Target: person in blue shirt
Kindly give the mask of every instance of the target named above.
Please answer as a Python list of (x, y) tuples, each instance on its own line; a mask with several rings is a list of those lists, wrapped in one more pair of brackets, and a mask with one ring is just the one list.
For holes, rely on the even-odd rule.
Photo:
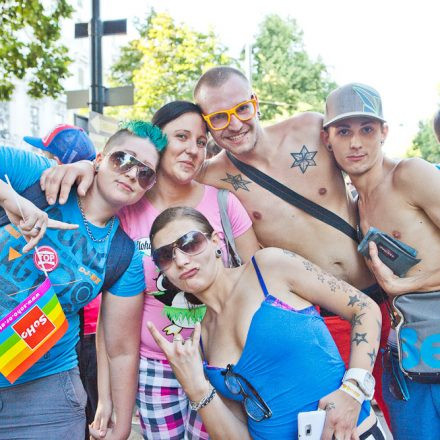
[[(131, 121), (110, 138), (103, 152), (97, 155), (92, 189), (84, 196), (78, 196), (75, 190), (71, 192), (65, 205), (54, 204), (42, 211), (18, 195), (18, 200), (23, 209), (22, 215), (17, 205), (17, 196), (5, 182), (5, 174), (9, 177), (13, 188), (18, 194), (34, 184), (53, 162), (33, 153), (8, 147), (0, 147), (0, 202), (12, 223), (0, 228), (0, 320), (44, 281), (45, 275), (41, 269), (44, 265), (68, 322), (68, 329), (62, 338), (42, 357), (12, 384), (0, 373), (0, 439), (83, 439), (85, 430), (85, 393), (80, 380), (75, 349), (78, 338), (79, 326), (78, 311), (93, 299), (102, 289), (110, 245), (120, 223), (115, 215), (120, 208), (137, 202), (155, 182), (155, 172), (159, 159), (159, 152), (166, 144), (166, 138), (158, 128), (141, 121)], [(128, 267), (119, 279), (103, 293), (102, 316), (109, 358), (112, 393), (114, 399), (115, 424), (108, 438), (127, 438), (131, 428), (131, 417), (137, 385), (132, 378), (136, 377), (138, 361), (140, 322), (145, 285), (140, 254), (135, 250)], [(38, 242), (39, 251), (50, 255), (50, 264), (39, 261), (29, 249)], [(46, 229), (45, 236), (41, 236), (46, 227), (61, 226), (53, 221), (74, 223), (79, 226), (75, 229)]]
[[(377, 354), (381, 325), (381, 313), (374, 301), (360, 291), (327, 273), (298, 255), (278, 248), (266, 248), (258, 251), (251, 261), (237, 268), (223, 268), (218, 235), (202, 214), (189, 207), (174, 207), (163, 211), (152, 225), (150, 236), (153, 260), (172, 284), (186, 292), (190, 292), (208, 308), (201, 325), (196, 326), (193, 336), (185, 341), (179, 334), (169, 343), (150, 322), (146, 325), (164, 352), (190, 400), (192, 408), (199, 411), (211, 439), (293, 439), (298, 437), (297, 413), (317, 410), (318, 406), (327, 411), (321, 439), (385, 439), (370, 405), (374, 390), (374, 379), (371, 374)], [(351, 322), (351, 355), (348, 371), (321, 316), (313, 305), (320, 305)]]

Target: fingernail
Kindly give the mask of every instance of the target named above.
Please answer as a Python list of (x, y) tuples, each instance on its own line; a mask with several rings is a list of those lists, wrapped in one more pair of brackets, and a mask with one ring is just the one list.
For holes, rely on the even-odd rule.
[(53, 198), (49, 198), (48, 201), (49, 205), (53, 205), (54, 203), (54, 202)]

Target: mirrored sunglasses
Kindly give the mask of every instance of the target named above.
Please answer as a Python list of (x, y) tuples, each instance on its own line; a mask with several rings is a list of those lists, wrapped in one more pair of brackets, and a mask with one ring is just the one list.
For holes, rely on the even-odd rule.
[(175, 249), (178, 249), (182, 252), (188, 255), (196, 255), (202, 252), (206, 249), (208, 242), (207, 236), (209, 236), (209, 234), (198, 231), (190, 231), (171, 243), (153, 250), (152, 255), (153, 260), (160, 270), (164, 271), (169, 268), (174, 258)]
[(225, 377), (225, 384), (229, 391), (233, 394), (242, 396), (244, 408), (248, 416), (255, 421), (258, 422), (271, 417), (272, 413), (269, 407), (249, 381), (241, 375), (232, 371), (233, 365), (228, 364), (225, 372), (223, 373)]
[(136, 158), (127, 152), (121, 151), (114, 151), (108, 156), (109, 162), (113, 168), (114, 171), (122, 174), (130, 171), (133, 167), (137, 167), (137, 172), (136, 176), (140, 186), (146, 190), (151, 188), (154, 184), (156, 180), (156, 174), (154, 170), (149, 166), (140, 161)]
[(255, 97), (251, 97), (251, 99), (238, 104), (232, 108), (227, 110), (223, 110), (211, 113), (207, 115), (202, 115), (204, 119), (212, 130), (220, 130), (224, 129), (228, 127), (231, 121), (231, 115), (233, 115), (243, 122), (247, 121), (251, 119), (256, 115), (257, 107), (257, 102)]

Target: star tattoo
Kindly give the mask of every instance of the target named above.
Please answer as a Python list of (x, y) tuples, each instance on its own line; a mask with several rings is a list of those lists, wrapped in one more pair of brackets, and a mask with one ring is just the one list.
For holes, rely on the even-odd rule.
[(352, 340), (352, 342), (356, 342), (357, 346), (362, 342), (364, 342), (368, 343), (368, 340), (367, 342), (366, 337), (367, 333), (356, 333), (355, 337)]
[(304, 144), (300, 152), (301, 153), (290, 153), (294, 159), (294, 163), (290, 167), (299, 167), (303, 175), (309, 166), (316, 166), (314, 158), (318, 151), (309, 151)]
[(363, 313), (359, 315), (354, 315), (352, 319), (351, 318), (351, 323), (352, 327), (362, 324), (361, 317), (365, 315), (365, 313)]
[(374, 351), (367, 353), (370, 358), (370, 362), (371, 366), (373, 366), (375, 362), (377, 354), (375, 349), (372, 350)]
[(225, 174), (227, 174), (227, 178), (223, 179), (219, 179), (221, 180), (231, 184), (236, 191), (240, 189), (241, 189), (248, 191), (250, 190), (247, 187), (248, 184), (253, 183), (250, 181), (244, 180), (240, 174), (235, 175), (235, 176), (228, 173)]
[(358, 301), (359, 303), (359, 299), (357, 295), (351, 296), (350, 294), (349, 298), (350, 298), (348, 305), (349, 306), (354, 306)]

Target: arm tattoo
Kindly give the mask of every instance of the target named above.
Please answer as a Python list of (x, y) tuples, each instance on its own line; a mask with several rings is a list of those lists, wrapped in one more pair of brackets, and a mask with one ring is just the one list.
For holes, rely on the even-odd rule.
[(313, 272), (314, 270), (314, 266), (310, 261), (306, 260), (305, 261), (304, 259), (303, 264), (306, 269), (306, 270), (311, 271)]
[(298, 153), (290, 153), (294, 160), (293, 165), (292, 163), (291, 168), (295, 167), (299, 167), (302, 173), (304, 174), (309, 166), (316, 166), (316, 161), (315, 163), (314, 158), (318, 151), (309, 151), (305, 145), (303, 145), (301, 151)]
[(365, 315), (365, 313), (360, 314), (359, 315), (355, 314), (351, 320), (351, 326), (354, 327), (357, 325), (361, 325), (362, 324), (361, 317)]
[(350, 306), (354, 307), (355, 304), (360, 301), (358, 296), (356, 295), (351, 296), (351, 294), (349, 297), (350, 299), (348, 303), (348, 306)]
[(372, 350), (374, 351), (367, 353), (370, 358), (370, 366), (373, 366), (375, 362), (377, 354), (375, 349)]
[(366, 338), (367, 333), (356, 333), (354, 339), (353, 337), (352, 342), (355, 342), (357, 346), (362, 342), (364, 342), (368, 343), (367, 339)]
[(334, 402), (330, 402), (326, 405), (325, 410), (325, 411), (329, 411), (335, 409), (336, 407), (335, 403)]
[(253, 182), (245, 180), (244, 180), (241, 175), (241, 174), (234, 175), (227, 173), (226, 172), (227, 178), (221, 179), (220, 180), (224, 181), (231, 184), (236, 192), (240, 189), (247, 190), (245, 191), (250, 191), (247, 186), (249, 184)]

